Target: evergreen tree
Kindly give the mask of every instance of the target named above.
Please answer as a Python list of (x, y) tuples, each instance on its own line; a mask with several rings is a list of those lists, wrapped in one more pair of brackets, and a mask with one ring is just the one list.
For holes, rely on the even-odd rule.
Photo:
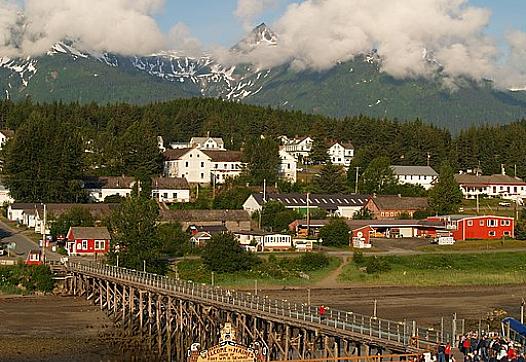
[(330, 220), (329, 224), (321, 228), (319, 233), (320, 237), (323, 241), (323, 246), (348, 246), (350, 238), (350, 229), (346, 223), (343, 219), (335, 218)]
[(157, 135), (154, 134), (150, 125), (144, 121), (138, 121), (131, 125), (124, 134), (121, 140), (120, 145), (122, 153), (123, 168), (122, 173), (134, 176), (145, 180), (151, 176), (158, 175), (162, 172), (163, 164), (163, 158), (158, 147), (157, 140)]
[(385, 157), (380, 157), (374, 159), (364, 171), (360, 183), (360, 191), (369, 194), (384, 194), (397, 183), (392, 170), (389, 158)]
[[(50, 230), (51, 234), (55, 236), (60, 235), (66, 236), (67, 232), (68, 232), (70, 227), (91, 227), (95, 225), (95, 221), (88, 209), (78, 206), (80, 207), (75, 207), (61, 215), (52, 222)], [(51, 214), (49, 219), (53, 219)]]
[(157, 225), (159, 214), (159, 209), (156, 202), (136, 195), (129, 197), (114, 210), (110, 219), (110, 228), (112, 236), (112, 247), (109, 257), (114, 264), (118, 254), (120, 265), (133, 269), (142, 270), (144, 261), (148, 271), (163, 274), (167, 271), (167, 264), (161, 260), (161, 254), (163, 246), (159, 236)]
[(311, 152), (309, 156), (309, 160), (315, 164), (324, 164), (329, 160), (328, 149), (327, 145), (324, 138), (318, 137), (314, 139)]
[(462, 203), (463, 195), (461, 190), (454, 178), (454, 171), (446, 160), (442, 165), (440, 169), (438, 182), (435, 185), (430, 191), (429, 203), (432, 210), (438, 214), (450, 214), (457, 213)]
[(86, 200), (87, 196), (80, 186), (83, 172), (83, 143), (75, 128), (52, 117), (33, 112), (29, 118), (17, 131), (15, 136), (6, 146), (4, 153), (4, 166), (3, 171), (4, 181), (14, 199), (21, 202), (81, 202)]
[(330, 163), (323, 166), (321, 170), (319, 175), (313, 180), (313, 191), (317, 193), (331, 194), (338, 193), (344, 193), (347, 189), (346, 180), (344, 172), (342, 167)]
[(247, 169), (250, 183), (254, 185), (263, 185), (265, 179), (268, 185), (277, 182), (279, 169), (281, 162), (279, 154), (279, 145), (277, 141), (268, 137), (257, 137), (249, 141), (245, 146), (243, 156), (244, 161), (247, 163)]

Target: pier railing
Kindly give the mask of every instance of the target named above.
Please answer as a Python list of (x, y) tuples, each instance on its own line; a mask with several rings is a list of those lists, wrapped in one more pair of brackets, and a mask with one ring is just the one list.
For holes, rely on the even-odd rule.
[(351, 332), (366, 338), (368, 337), (416, 348), (426, 345), (431, 345), (444, 342), (440, 331), (434, 329), (417, 327), (416, 322), (397, 321), (374, 317), (347, 311), (328, 309), (322, 317), (317, 306), (295, 303), (285, 300), (279, 300), (244, 292), (231, 291), (225, 288), (170, 278), (155, 274), (107, 265), (93, 264), (68, 263), (67, 267), (69, 271), (104, 278), (108, 278), (125, 283), (128, 282), (174, 293), (187, 299), (220, 303), (233, 310), (238, 309), (249, 310), (277, 318), (290, 320), (317, 325), (343, 332)]

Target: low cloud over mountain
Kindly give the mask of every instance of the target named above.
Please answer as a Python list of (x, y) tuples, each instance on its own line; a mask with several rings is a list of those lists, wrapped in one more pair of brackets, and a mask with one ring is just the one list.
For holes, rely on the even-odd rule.
[[(492, 80), (500, 87), (519, 88), (526, 86), (526, 71), (523, 60), (526, 52), (526, 33), (512, 32), (507, 38), (509, 46), (505, 52), (485, 31), (492, 15), (489, 10), (471, 5), (465, 0), (300, 0), (287, 8), (285, 12), (271, 27), (278, 37), (276, 42), (266, 42), (242, 52), (225, 49), (213, 49), (212, 53), (224, 64), (252, 63), (262, 69), (290, 63), (292, 69), (326, 70), (375, 49), (381, 58), (380, 67), (383, 72), (400, 79), (434, 78), (439, 73), (446, 84), (455, 85), (457, 79)], [(162, 50), (174, 50), (194, 56), (202, 52), (202, 45), (181, 22), (167, 33), (162, 33), (153, 15), (164, 10), (165, 0), (2, 0), (0, 4), (0, 56), (12, 57), (43, 54), (59, 41), (67, 40), (74, 43), (76, 48), (88, 51), (115, 53), (125, 55), (145, 55)], [(247, 28), (261, 14), (279, 4), (281, 0), (239, 0), (235, 14)]]

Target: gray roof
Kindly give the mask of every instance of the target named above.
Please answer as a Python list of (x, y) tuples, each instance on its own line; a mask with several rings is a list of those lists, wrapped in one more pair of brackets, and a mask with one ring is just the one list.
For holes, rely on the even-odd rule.
[(391, 166), (391, 168), (396, 176), (410, 175), (421, 176), (438, 176), (438, 174), (434, 169), (429, 166)]
[[(309, 194), (309, 207), (317, 207), (328, 210), (334, 210), (340, 207), (363, 207), (367, 202), (370, 196), (355, 194)], [(283, 194), (275, 193), (267, 193), (266, 197), (266, 201), (279, 201), (287, 207), (307, 207), (307, 195), (298, 193)], [(263, 193), (251, 194), (261, 206), (263, 203)]]
[(95, 239), (110, 240), (111, 238), (109, 231), (106, 227), (71, 227), (70, 230), (72, 232), (72, 236), (76, 239)]

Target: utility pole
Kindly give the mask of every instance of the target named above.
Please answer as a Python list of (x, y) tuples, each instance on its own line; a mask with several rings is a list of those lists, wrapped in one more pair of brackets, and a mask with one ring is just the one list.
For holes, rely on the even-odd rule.
[(266, 203), (266, 179), (264, 179), (263, 182), (263, 202)]
[(310, 193), (307, 193), (306, 200), (307, 209), (306, 211), (307, 229), (307, 237), (309, 237), (310, 233)]
[(311, 290), (309, 287), (307, 290), (307, 305), (310, 306), (311, 304)]
[(215, 273), (213, 270), (211, 273), (211, 285), (214, 286), (215, 284)]
[(216, 191), (216, 175), (213, 171), (212, 173), (212, 177), (213, 193), (213, 199), (215, 199)]
[(521, 303), (521, 314), (520, 321), (521, 319), (521, 324), (524, 324), (524, 318), (525, 304), (526, 302), (523, 297)]
[(477, 191), (476, 196), (476, 205), (477, 215), (479, 215), (480, 211), (479, 195), (479, 191)]
[(377, 301), (375, 298), (374, 302), (373, 317), (375, 320), (377, 317)]
[(255, 294), (257, 297), (258, 293), (258, 281), (259, 280), (255, 279)]
[(356, 168), (356, 172), (355, 187), (355, 194), (358, 194), (358, 190), (359, 176), (359, 171), (361, 167), (354, 167)]
[(430, 165), (431, 153), (428, 152), (427, 155), (427, 166), (429, 167)]
[(43, 207), (43, 218), (41, 227), (42, 239), (42, 253), (41, 258), (42, 256), (42, 262), (45, 263), (45, 257), (46, 237), (46, 228), (47, 218), (46, 211), (47, 213), (46, 205), (44, 202)]
[(143, 271), (146, 272), (146, 260), (143, 260)]

